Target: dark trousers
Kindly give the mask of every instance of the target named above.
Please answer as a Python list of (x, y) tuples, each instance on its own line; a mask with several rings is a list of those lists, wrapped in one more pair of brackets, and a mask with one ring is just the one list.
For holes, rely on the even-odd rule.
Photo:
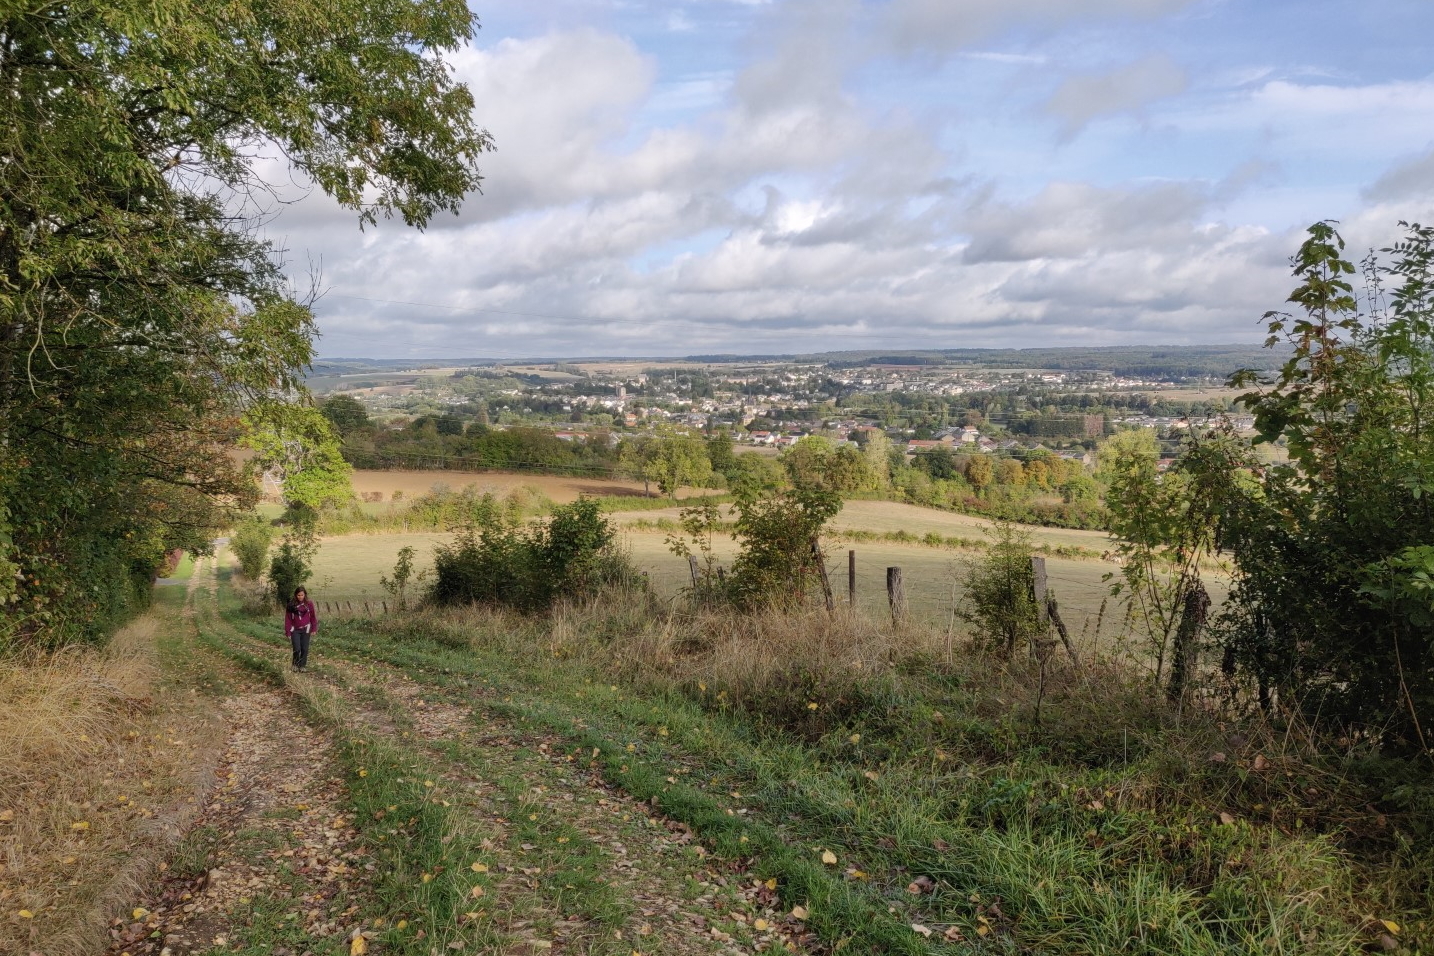
[(293, 666), (300, 668), (306, 667), (310, 643), (310, 634), (307, 628), (297, 628), (291, 634), (290, 638), (293, 655), (292, 660)]

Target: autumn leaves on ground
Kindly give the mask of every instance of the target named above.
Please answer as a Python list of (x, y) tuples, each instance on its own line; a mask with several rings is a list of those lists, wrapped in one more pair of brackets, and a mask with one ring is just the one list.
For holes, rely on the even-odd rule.
[(202, 562), (188, 590), (162, 589), (156, 611), (123, 632), (108, 652), (78, 653), (6, 673), (0, 700), (9, 715), (0, 745), (0, 837), (9, 879), (0, 891), (0, 952), (44, 954), (270, 953), (457, 952), (728, 953), (773, 944), (785, 950), (814, 951), (799, 907), (779, 907), (774, 881), (760, 879), (730, 859), (716, 861), (688, 827), (605, 782), (595, 770), (602, 752), (487, 706), (500, 690), (477, 679), (421, 683), (387, 666), (325, 657), (305, 675), (291, 674), (282, 648), (237, 629), (219, 613), (214, 560)]
[(293, 674), (272, 616), (246, 613), (224, 551), (200, 562), (187, 587), (160, 587), (155, 608), (101, 652), (69, 652), (8, 670), (0, 687), (0, 838), (7, 882), (0, 886), (0, 952), (35, 955), (327, 954), (892, 952), (1329, 953), (1417, 947), (1429, 928), (1428, 860), (1382, 814), (1354, 809), (1378, 798), (1306, 761), (1296, 743), (1192, 720), (1172, 733), (1145, 691), (1100, 666), (998, 674), (917, 628), (898, 633), (856, 616), (693, 617), (682, 626), (631, 602), (563, 608), (539, 619), (487, 611), (423, 612), (381, 622), (328, 621), (307, 674)]

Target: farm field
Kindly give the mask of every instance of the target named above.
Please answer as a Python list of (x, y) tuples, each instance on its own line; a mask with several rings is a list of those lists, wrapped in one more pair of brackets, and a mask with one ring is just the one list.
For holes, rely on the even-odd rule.
[[(960, 600), (959, 578), (971, 552), (887, 543), (856, 544), (858, 605), (874, 616), (887, 614), (885, 583), (887, 566), (900, 566), (912, 618), (943, 627), (948, 624), (953, 600)], [(387, 597), (379, 583), (380, 576), (390, 573), (400, 547), (415, 547), (415, 573), (432, 569), (434, 547), (452, 538), (443, 532), (332, 537), (323, 539), (310, 579), (313, 596), (318, 601), (376, 602)], [(1101, 579), (1116, 568), (1097, 561), (1050, 558), (1047, 562), (1049, 579), (1074, 638), (1090, 646), (1096, 639), (1097, 618), (1101, 621), (1100, 636), (1112, 640), (1123, 628), (1121, 605), (1109, 597), (1109, 584)], [(637, 567), (647, 572), (656, 593), (674, 598), (690, 579), (687, 563), (667, 550), (662, 533), (627, 531), (619, 539)], [(847, 589), (847, 547), (837, 543), (829, 549), (830, 570), (834, 591), (844, 601)], [(736, 548), (730, 538), (719, 536), (715, 549), (721, 563), (729, 565)], [(1225, 597), (1224, 583), (1212, 581), (1208, 583), (1217, 606)], [(1100, 611), (1103, 601), (1108, 606), (1102, 618)]]
[[(864, 531), (878, 533), (904, 531), (919, 536), (933, 532), (949, 537), (960, 537), (979, 540), (994, 523), (987, 519), (897, 502), (875, 501), (847, 501), (830, 526), (835, 531)], [(1101, 552), (1111, 548), (1111, 539), (1105, 532), (1026, 526), (1036, 545), (1076, 547)], [(671, 508), (631, 513), (617, 513), (611, 516), (614, 522), (620, 524), (663, 519), (678, 521), (683, 504)], [(730, 514), (730, 509), (724, 508), (724, 514)]]
[[(570, 503), (582, 495), (595, 496), (622, 496), (643, 497), (644, 491), (642, 483), (633, 481), (518, 473), (423, 470), (355, 470), (352, 475), (352, 485), (356, 494), (380, 492), (385, 503), (391, 501), (393, 492), (401, 490), (407, 499), (431, 492), (435, 486), (444, 485), (454, 491), (473, 485), (479, 492), (492, 492), (500, 496), (521, 487), (534, 489), (558, 504)], [(680, 489), (680, 497), (700, 495), (705, 492), (700, 489)]]

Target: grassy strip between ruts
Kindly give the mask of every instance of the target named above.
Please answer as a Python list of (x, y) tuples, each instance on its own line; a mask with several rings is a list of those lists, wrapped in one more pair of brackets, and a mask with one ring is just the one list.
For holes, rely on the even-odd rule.
[[(1347, 863), (1329, 840), (1311, 835), (1292, 840), (1272, 826), (1217, 820), (1197, 806), (1157, 809), (1143, 805), (1139, 779), (1118, 769), (1077, 771), (1061, 766), (1009, 768), (884, 766), (879, 759), (846, 759), (826, 749), (755, 736), (747, 724), (711, 713), (684, 696), (637, 696), (604, 683), (583, 684), (583, 671), (554, 660), (524, 664), (509, 655), (345, 626), (328, 637), (343, 652), (384, 661), (439, 686), (476, 676), (489, 678), (512, 700), (493, 705), (598, 748), (608, 778), (640, 798), (656, 797), (670, 816), (688, 821), (724, 853), (761, 849), (755, 871), (792, 864), (782, 878), (788, 903), (811, 902), (813, 926), (823, 919), (830, 938), (842, 939), (853, 914), (818, 905), (802, 874), (815, 871), (878, 911), (877, 919), (908, 947), (914, 939), (905, 919), (1002, 945), (1088, 952), (1347, 952), (1362, 948), (1390, 914), (1372, 913)], [(782, 841), (772, 848), (713, 791), (739, 788)], [(686, 761), (713, 775), (706, 792), (679, 786), (667, 774)], [(900, 890), (907, 877), (920, 874), (937, 882), (938, 892), (909, 901)], [(841, 851), (847, 879), (814, 862), (823, 846)], [(866, 891), (852, 871), (868, 871), (882, 887)], [(1213, 873), (1208, 882), (1191, 887), (1184, 870)], [(880, 766), (879, 781), (860, 771), (862, 765)]]
[(337, 743), (335, 756), (345, 775), (351, 813), (376, 866), (374, 889), (383, 911), (375, 918), (375, 932), (390, 953), (426, 956), (435, 946), (440, 952), (467, 947), (498, 947), (504, 942), (490, 922), (468, 915), (477, 911), (473, 903), (487, 894), (490, 877), (484, 862), (486, 836), (435, 793), (432, 777), (412, 753), (379, 736), (360, 730), (338, 696), (307, 679), (293, 679), (270, 657), (253, 652), (221, 634), (212, 619), (200, 621), (201, 640), (267, 680), (295, 691), (304, 715), (331, 732)]
[[(923, 937), (894, 917), (887, 904), (861, 879), (844, 879), (822, 862), (823, 848), (788, 842), (777, 828), (738, 811), (727, 801), (695, 787), (675, 782), (673, 763), (658, 747), (640, 754), (635, 744), (629, 749), (624, 737), (614, 731), (585, 726), (582, 717), (532, 704), (501, 702), (501, 694), (486, 698), (483, 703), (522, 723), (558, 734), (586, 753), (607, 779), (639, 800), (652, 801), (671, 818), (689, 825), (721, 858), (749, 861), (751, 872), (775, 881), (781, 898), (804, 917), (809, 927), (826, 940), (856, 952), (915, 954), (931, 952)], [(364, 653), (362, 634), (347, 624), (327, 630), (327, 641), (356, 659), (379, 659), (399, 667), (428, 683), (452, 687), (457, 680), (481, 679), (495, 673), (487, 662), (435, 646), (430, 650), (409, 645), (393, 645), (377, 655)], [(233, 623), (260, 638), (273, 636), (241, 619)], [(521, 684), (507, 681), (511, 697), (522, 692)]]

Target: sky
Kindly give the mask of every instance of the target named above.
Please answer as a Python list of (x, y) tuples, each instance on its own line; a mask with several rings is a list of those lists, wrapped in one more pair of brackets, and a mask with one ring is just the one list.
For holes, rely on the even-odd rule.
[(1434, 3), (1421, 0), (529, 0), (474, 1), (482, 30), (451, 64), (476, 97), (475, 117), (497, 146), (482, 158), (483, 190), (420, 233), (395, 220), (365, 229), (320, 192), (286, 183), (285, 206), (265, 225), (301, 290), (320, 274), (319, 355), (414, 359), (762, 354), (835, 350), (1260, 342), (1265, 311), (1280, 308), (1294, 284), (1288, 264), (1310, 222), (1335, 218), (1354, 259), (1397, 238), (1399, 220), (1434, 221)]

